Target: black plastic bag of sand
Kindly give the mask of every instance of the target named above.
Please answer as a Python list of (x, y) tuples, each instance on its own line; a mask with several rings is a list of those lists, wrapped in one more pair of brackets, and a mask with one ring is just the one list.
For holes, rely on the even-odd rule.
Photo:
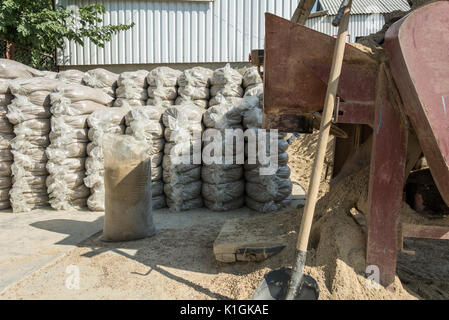
[(103, 139), (104, 170), (105, 200), (105, 215), (102, 241), (128, 241), (141, 239), (152, 236), (156, 233), (152, 215), (151, 174), (151, 157), (149, 151), (149, 144), (144, 141), (139, 141), (131, 136), (120, 136), (106, 134)]

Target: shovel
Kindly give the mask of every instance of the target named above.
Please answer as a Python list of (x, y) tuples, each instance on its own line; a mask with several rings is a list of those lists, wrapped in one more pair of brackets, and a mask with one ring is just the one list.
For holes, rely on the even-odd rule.
[(332, 25), (339, 26), (339, 30), (336, 43), (323, 113), (321, 121), (319, 139), (307, 197), (298, 238), (296, 250), (296, 260), (294, 269), (284, 268), (269, 272), (254, 293), (251, 300), (317, 300), (319, 297), (319, 289), (316, 281), (311, 277), (303, 273), (306, 260), (307, 249), (319, 188), (326, 150), (328, 142), (333, 112), (337, 94), (338, 84), (342, 68), (352, 0), (344, 0), (336, 17)]

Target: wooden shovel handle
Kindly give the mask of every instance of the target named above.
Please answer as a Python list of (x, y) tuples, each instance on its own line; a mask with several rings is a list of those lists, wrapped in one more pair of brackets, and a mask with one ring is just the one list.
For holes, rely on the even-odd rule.
[(346, 43), (352, 0), (350, 0), (346, 7), (341, 21), (334, 51), (333, 61), (327, 90), (325, 103), (321, 121), (318, 143), (307, 197), (303, 215), (298, 239), (297, 248), (299, 251), (306, 252), (316, 204), (325, 157), (326, 150), (328, 142), (332, 119), (336, 98), (339, 80), (341, 73)]

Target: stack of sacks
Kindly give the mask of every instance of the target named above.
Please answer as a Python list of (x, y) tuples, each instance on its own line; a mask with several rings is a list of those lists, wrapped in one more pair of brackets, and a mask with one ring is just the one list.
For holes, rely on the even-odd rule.
[(51, 206), (56, 209), (61, 210), (85, 207), (87, 198), (90, 194), (90, 190), (84, 185), (86, 154), (88, 140), (87, 118), (93, 112), (111, 105), (113, 100), (110, 96), (100, 90), (80, 85), (64, 84), (56, 88), (51, 94), (51, 124), (50, 145), (47, 149), (48, 162), (47, 169), (50, 175), (47, 179), (47, 188)]
[(14, 138), (13, 127), (7, 117), (8, 108), (7, 107), (11, 102), (14, 96), (10, 94), (9, 85), (11, 80), (19, 78), (48, 77), (54, 77), (55, 73), (37, 70), (13, 60), (5, 59), (0, 59), (0, 155), (0, 209), (10, 208), (9, 193), (12, 184), (11, 175), (12, 156), (10, 142)]
[(162, 115), (166, 109), (160, 106), (145, 106), (143, 107), (132, 107), (125, 117), (126, 125), (126, 134), (131, 135), (137, 140), (144, 141), (148, 144), (151, 155), (152, 195), (152, 208), (155, 209), (166, 208), (166, 201), (164, 193), (163, 172), (162, 163), (164, 152), (165, 141), (164, 136), (164, 127), (162, 121)]
[(9, 197), (9, 193), (11, 186), (11, 174), (12, 156), (10, 144), (11, 141), (14, 137), (13, 128), (6, 116), (8, 110), (7, 105), (11, 103), (13, 97), (9, 92), (9, 81), (1, 79), (0, 82), (0, 209), (5, 209), (10, 207)]
[(125, 116), (131, 109), (124, 107), (122, 108), (104, 108), (94, 111), (88, 118), (88, 122), (89, 130), (88, 135), (90, 142), (87, 147), (87, 152), (88, 156), (86, 160), (86, 177), (84, 180), (85, 185), (90, 188), (90, 195), (87, 202), (88, 208), (92, 211), (104, 211), (104, 203), (105, 199), (104, 190), (104, 172), (103, 149), (103, 136), (106, 134), (115, 134), (120, 135), (124, 134), (126, 129), (125, 122)]
[[(259, 154), (259, 143), (253, 145), (245, 144), (245, 152), (246, 160), (245, 164), (246, 196), (246, 206), (258, 212), (271, 212), (276, 211), (288, 206), (291, 201), (292, 184), (290, 180), (290, 169), (288, 165), (288, 155), (287, 150), (289, 145), (285, 139), (285, 134), (278, 134), (274, 135), (266, 131), (261, 132), (262, 120), (262, 111), (258, 97), (245, 97), (241, 106), (244, 128), (252, 131), (257, 136), (264, 134), (266, 135), (265, 156), (270, 158), (270, 139), (277, 139), (277, 145), (278, 149), (275, 153), (275, 159), (270, 159), (270, 163), (263, 163), (258, 155), (255, 163), (248, 160), (248, 154)], [(268, 175), (260, 169), (267, 170), (270, 166), (274, 167), (274, 171)]]
[(245, 89), (245, 97), (250, 96), (259, 96), (264, 93), (263, 92), (263, 82), (258, 71), (256, 67), (253, 67), (246, 70), (243, 76), (243, 86)]
[(56, 75), (56, 78), (66, 83), (71, 84), (81, 85), (85, 83), (83, 82), (84, 72), (77, 70), (72, 69), (74, 70), (68, 70), (60, 72)]
[(209, 101), (210, 93), (210, 80), (213, 74), (212, 70), (201, 67), (196, 67), (184, 71), (179, 78), (178, 81), (179, 86), (178, 91), (178, 97), (175, 104), (179, 105), (192, 103), (203, 109), (207, 109)]
[(89, 71), (84, 74), (83, 80), (84, 84), (90, 87), (100, 89), (115, 99), (115, 93), (117, 86), (117, 82), (119, 75), (106, 70), (101, 68), (97, 68)]
[(57, 79), (58, 72), (57, 74), (57, 72), (49, 71), (43, 71), (44, 73), (43, 77), (50, 79)]
[[(202, 194), (206, 208), (216, 211), (227, 211), (237, 209), (245, 205), (245, 186), (243, 164), (244, 156), (243, 141), (234, 141), (234, 136), (227, 136), (224, 132), (232, 133), (232, 131), (238, 129), (242, 130), (242, 116), (239, 107), (228, 103), (224, 103), (208, 108), (203, 117), (203, 121), (207, 129), (204, 134), (202, 179), (203, 183), (202, 190)], [(226, 148), (232, 151), (232, 163), (225, 162)], [(217, 155), (215, 151), (221, 152)], [(216, 137), (217, 133), (221, 137)]]
[(7, 116), (9, 120), (14, 126), (15, 138), (11, 140), (11, 151), (14, 156), (14, 162), (11, 168), (13, 178), (12, 181), (13, 184), (10, 193), (10, 201), (14, 212), (28, 212), (35, 208), (48, 205), (49, 199), (47, 193), (46, 181), (48, 174), (46, 167), (47, 163), (46, 149), (50, 143), (49, 138), (49, 134), (51, 129), (50, 120), (51, 115), (50, 110), (50, 92), (56, 87), (62, 83), (58, 80), (43, 78), (33, 78), (29, 79), (18, 79), (11, 82), (10, 87), (11, 93), (15, 96), (8, 108)]
[(147, 101), (147, 105), (155, 105), (165, 107), (169, 107), (175, 104), (176, 99), (178, 95), (177, 87), (179, 78), (183, 72), (167, 67), (159, 67), (154, 69), (149, 73), (147, 77), (147, 81), (149, 86), (148, 91), (149, 100)]
[(114, 107), (135, 106), (145, 106), (148, 98), (147, 87), (148, 87), (146, 79), (149, 71), (143, 70), (139, 70), (134, 72), (124, 72), (119, 75), (117, 82), (116, 96), (116, 100), (114, 103)]
[(229, 104), (238, 105), (241, 101), (241, 97), (243, 96), (244, 92), (243, 88), (241, 87), (243, 79), (242, 75), (238, 71), (231, 68), (228, 63), (224, 68), (222, 68), (215, 70), (211, 79), (211, 85), (210, 94), (212, 98), (209, 103), (209, 107), (222, 103), (222, 101), (217, 101), (217, 96), (223, 96)]
[(165, 126), (165, 138), (166, 142), (164, 150), (163, 167), (164, 192), (167, 198), (167, 204), (173, 211), (184, 211), (204, 206), (201, 194), (201, 139), (203, 127), (201, 122), (204, 110), (194, 105), (170, 106), (163, 114), (163, 122)]
[(36, 77), (41, 77), (54, 78), (57, 73), (46, 71), (40, 71), (16, 61), (8, 59), (0, 59), (0, 78), (3, 79), (31, 78)]

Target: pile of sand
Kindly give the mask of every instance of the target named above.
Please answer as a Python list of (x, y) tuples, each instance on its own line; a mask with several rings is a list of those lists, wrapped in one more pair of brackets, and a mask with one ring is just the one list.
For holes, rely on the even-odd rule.
[[(316, 279), (320, 288), (320, 299), (415, 299), (416, 295), (409, 293), (397, 278), (390, 291), (382, 287), (376, 289), (367, 285), (365, 274), (365, 235), (360, 227), (349, 214), (350, 209), (356, 206), (359, 199), (366, 196), (368, 185), (369, 167), (347, 178), (329, 191), (328, 181), (323, 174), (320, 193), (321, 198), (317, 204), (305, 272)], [(260, 217), (253, 220), (253, 224), (268, 225), (273, 225), (282, 235), (288, 245), (280, 254), (260, 263), (242, 263), (231, 265), (220, 264), (222, 275), (214, 280), (214, 287), (221, 287), (220, 293), (235, 299), (246, 299), (250, 298), (254, 290), (267, 272), (284, 266), (291, 267), (294, 261), (295, 247), (299, 225), (303, 210), (298, 209)], [(304, 186), (308, 186), (318, 134), (314, 134), (301, 136), (289, 149), (290, 164), (295, 179)], [(328, 147), (327, 158), (329, 164), (332, 158), (334, 144), (332, 140)], [(331, 170), (328, 171), (328, 179), (331, 175)]]
[[(299, 182), (306, 192), (309, 186), (310, 176), (313, 165), (315, 152), (316, 150), (319, 132), (316, 131), (312, 134), (306, 134), (302, 135), (292, 144), (288, 150), (289, 156), (289, 162), (288, 164), (292, 171), (292, 177), (294, 181)], [(320, 196), (321, 196), (328, 191), (329, 187), (328, 183), (332, 175), (333, 165), (333, 159), (335, 144), (335, 140), (332, 135), (328, 144), (326, 155), (325, 163), (323, 167), (320, 189)]]
[[(367, 185), (367, 171), (365, 170), (354, 176), (347, 179), (321, 198), (317, 204), (316, 214), (305, 271), (317, 280), (321, 292), (320, 299), (412, 299), (416, 298), (404, 288), (397, 277), (391, 291), (381, 287), (377, 289), (368, 286), (365, 276), (365, 234), (353, 219), (348, 214), (350, 209), (355, 206), (361, 192)], [(291, 267), (294, 261), (295, 244), (297, 237), (297, 232), (302, 213), (302, 209), (278, 213), (273, 221), (273, 215), (268, 215), (257, 220), (260, 224), (276, 223), (288, 245), (281, 253), (261, 263), (251, 263), (232, 265), (222, 265), (222, 272), (230, 276), (216, 278), (214, 286), (223, 288), (220, 293), (235, 299), (245, 299), (249, 298), (265, 274), (271, 270), (286, 266)], [(239, 274), (244, 276), (235, 276)]]

